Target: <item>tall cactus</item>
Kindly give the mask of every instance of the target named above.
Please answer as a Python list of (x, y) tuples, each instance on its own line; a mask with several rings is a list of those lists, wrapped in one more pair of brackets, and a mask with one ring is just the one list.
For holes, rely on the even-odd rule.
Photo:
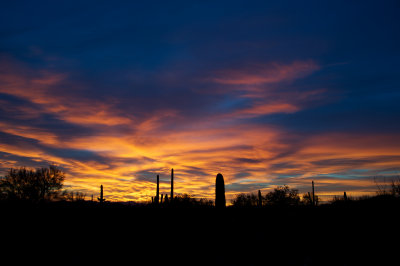
[(316, 204), (315, 197), (314, 182), (313, 180), (312, 183), (312, 205), (315, 206)]
[(159, 175), (157, 175), (157, 187), (156, 192), (155, 203), (158, 204), (159, 202)]
[(100, 188), (100, 197), (98, 199), (100, 203), (104, 203), (106, 201), (104, 197), (103, 196), (103, 185), (101, 185)]
[(307, 192), (310, 205), (313, 205), (312, 197), (310, 193), (311, 192)]
[(347, 199), (347, 195), (345, 191), (344, 192), (344, 201), (347, 201), (348, 197)]
[(172, 203), (174, 195), (173, 196), (174, 182), (174, 170), (172, 167), (171, 172), (171, 192), (170, 199), (171, 203)]
[(216, 177), (215, 199), (215, 206), (218, 208), (222, 208), (226, 207), (225, 191), (224, 180), (222, 174), (218, 173)]
[(262, 207), (262, 195), (260, 190), (258, 190), (258, 206), (261, 207)]

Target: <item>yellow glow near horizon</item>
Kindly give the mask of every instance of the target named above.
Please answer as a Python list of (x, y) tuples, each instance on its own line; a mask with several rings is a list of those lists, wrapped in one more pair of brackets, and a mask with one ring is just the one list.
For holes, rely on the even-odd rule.
[(301, 100), (320, 95), (324, 90), (315, 90), (304, 93), (275, 91), (271, 88), (259, 88), (260, 83), (267, 84), (292, 80), (308, 75), (320, 68), (315, 62), (308, 61), (282, 65), (262, 66), (260, 71), (252, 73), (251, 69), (236, 71), (222, 71), (218, 77), (208, 79), (222, 86), (213, 93), (207, 90), (195, 93), (223, 94), (229, 91), (236, 93), (240, 99), (251, 100), (251, 104), (233, 110), (211, 113), (193, 118), (169, 105), (147, 113), (131, 113), (118, 109), (118, 100), (110, 99), (106, 101), (90, 99), (79, 94), (82, 84), (72, 84), (68, 91), (59, 85), (64, 83), (69, 75), (44, 71), (28, 75), (31, 70), (7, 64), (7, 72), (0, 74), (1, 83), (0, 92), (21, 99), (32, 104), (8, 110), (16, 113), (23, 121), (39, 119), (43, 115), (50, 115), (60, 126), (63, 122), (75, 130), (65, 133), (57, 128), (47, 128), (38, 123), (19, 124), (11, 120), (0, 121), (0, 132), (13, 139), (0, 141), (0, 152), (5, 153), (0, 162), (1, 169), (20, 166), (43, 167), (53, 162), (66, 170), (67, 178), (65, 183), (69, 189), (81, 191), (88, 195), (98, 195), (100, 183), (104, 185), (105, 198), (115, 201), (148, 201), (155, 192), (155, 178), (158, 173), (161, 177), (160, 193), (169, 193), (169, 177), (171, 168), (175, 168), (175, 194), (187, 193), (199, 198), (213, 199), (216, 173), (223, 173), (228, 200), (240, 192), (255, 193), (259, 188), (264, 194), (276, 186), (285, 184), (299, 188), (301, 194), (309, 190), (310, 180), (314, 179), (321, 195), (342, 195), (344, 189), (351, 195), (374, 193), (376, 186), (371, 176), (361, 174), (355, 170), (366, 171), (372, 174), (387, 170), (398, 171), (400, 163), (400, 142), (397, 135), (386, 134), (333, 132), (300, 137), (282, 127), (254, 123), (248, 119), (277, 113), (290, 114), (306, 108)]

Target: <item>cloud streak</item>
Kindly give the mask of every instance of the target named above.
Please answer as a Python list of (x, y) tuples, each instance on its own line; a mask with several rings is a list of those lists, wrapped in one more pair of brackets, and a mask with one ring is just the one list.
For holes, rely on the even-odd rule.
[(307, 76), (320, 69), (319, 65), (313, 61), (295, 61), (289, 64), (276, 63), (276, 62), (268, 64), (250, 64), (242, 66), (237, 69), (220, 70), (216, 72), (216, 77), (211, 80), (217, 83), (231, 85), (255, 85), (270, 84), (282, 82), (288, 82)]
[[(107, 198), (111, 200), (132, 200), (147, 201), (154, 193), (155, 175), (160, 173), (162, 180), (168, 180), (170, 168), (174, 168), (176, 175), (176, 193), (189, 193), (197, 197), (214, 198), (214, 177), (219, 171), (225, 175), (228, 199), (241, 192), (269, 191), (276, 185), (287, 184), (301, 188), (302, 192), (307, 191), (310, 181), (315, 180), (322, 195), (340, 194), (344, 188), (355, 194), (372, 193), (375, 189), (371, 176), (381, 173), (397, 171), (400, 160), (398, 134), (380, 134), (338, 132), (322, 132), (310, 134), (291, 132), (284, 127), (256, 120), (277, 115), (293, 115), (317, 104), (315, 100), (323, 98), (326, 90), (313, 88), (299, 91), (293, 84), (319, 71), (322, 67), (310, 60), (287, 63), (251, 64), (235, 69), (220, 69), (206, 79), (186, 80), (190, 94), (183, 93), (179, 102), (174, 101), (175, 95), (164, 96), (163, 100), (172, 104), (154, 105), (134, 104), (140, 102), (163, 101), (153, 94), (114, 96), (107, 91), (91, 95), (97, 88), (84, 82), (79, 82), (74, 73), (58, 72), (51, 69), (37, 69), (11, 58), (2, 59), (0, 67), (3, 71), (0, 77), (1, 109), (3, 113), (0, 120), (0, 163), (3, 173), (10, 167), (26, 165), (31, 167), (42, 166), (51, 162), (60, 165), (67, 173), (66, 183), (70, 188), (97, 195), (100, 183), (104, 185)], [(170, 184), (166, 181), (161, 184), (161, 193), (168, 193)], [(172, 86), (180, 78), (173, 78), (167, 86)], [(199, 101), (204, 104), (199, 109), (194, 103)], [(202, 76), (211, 73), (207, 71), (198, 75)]]

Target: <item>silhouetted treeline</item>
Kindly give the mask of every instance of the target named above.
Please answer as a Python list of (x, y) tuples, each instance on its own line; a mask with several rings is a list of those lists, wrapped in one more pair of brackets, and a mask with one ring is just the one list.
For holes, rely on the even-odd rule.
[[(137, 265), (144, 261), (149, 265), (171, 264), (176, 265), (227, 265), (231, 266), (252, 265), (341, 265), (397, 265), (389, 262), (397, 260), (397, 246), (392, 239), (398, 239), (397, 218), (399, 203), (378, 195), (367, 199), (349, 201), (349, 204), (325, 204), (317, 207), (263, 208), (203, 208), (155, 207), (152, 203), (136, 205), (108, 202), (102, 205), (97, 201), (72, 202), (68, 201), (55, 201), (29, 208), (2, 208), (1, 232), (6, 245), (1, 251), (3, 261), (11, 258), (15, 265), (107, 265)], [(183, 195), (182, 202), (192, 201)], [(5, 236), (9, 232), (13, 237)], [(373, 237), (379, 238), (374, 242)]]
[[(396, 265), (398, 258), (395, 240), (399, 238), (397, 213), (400, 205), (399, 181), (393, 182), (391, 187), (370, 197), (354, 198), (344, 194), (329, 204), (313, 205), (310, 201), (316, 202), (316, 193), (306, 193), (310, 199), (301, 199), (297, 190), (286, 186), (280, 186), (265, 194), (240, 194), (232, 201), (234, 207), (214, 208), (214, 202), (206, 199), (196, 199), (186, 194), (173, 196), (173, 203), (163, 200), (163, 204), (148, 203), (144, 204), (127, 204), (100, 200), (107, 198), (107, 187), (100, 189), (99, 201), (85, 200), (83, 194), (79, 197), (75, 194), (62, 200), (49, 200), (55, 192), (62, 195), (63, 191), (56, 186), (41, 198), (41, 190), (34, 181), (39, 176), (48, 176), (22, 170), (11, 174), (2, 181), (3, 198), (11, 196), (22, 200), (0, 201), (1, 218), (0, 223), (3, 245), (1, 249), (2, 261), (12, 261), (12, 265), (140, 265), (144, 261), (149, 265), (227, 265), (231, 266), (254, 265), (333, 265), (337, 266), (360, 265)], [(19, 186), (9, 180), (19, 181), (24, 174), (29, 182)], [(13, 204), (17, 202), (26, 202), (29, 198), (45, 204)], [(18, 193), (18, 187), (25, 188)], [(194, 206), (208, 206), (202, 209)], [(22, 196), (22, 192), (30, 196)]]
[[(12, 201), (23, 201), (33, 203), (55, 201), (67, 201), (79, 203), (85, 202), (86, 194), (80, 192), (63, 190), (63, 183), (65, 179), (65, 173), (55, 166), (51, 165), (47, 168), (39, 168), (35, 170), (27, 169), (23, 167), (16, 169), (10, 169), (6, 176), (0, 179), (0, 200), (9, 202)], [(273, 206), (277, 207), (292, 206), (317, 206), (320, 200), (318, 196), (314, 191), (314, 182), (312, 182), (312, 192), (305, 193), (300, 197), (297, 189), (291, 188), (286, 185), (282, 186), (278, 186), (271, 191), (265, 194), (258, 190), (258, 194), (250, 193), (249, 194), (243, 193), (237, 195), (231, 201), (231, 207), (258, 207)], [(167, 194), (159, 194), (159, 176), (157, 175), (156, 197), (152, 197), (152, 203), (136, 204), (136, 206), (182, 207), (210, 207), (215, 206), (216, 202), (205, 198), (197, 199), (188, 194), (175, 195), (171, 201)], [(364, 201), (373, 202), (375, 198), (397, 201), (395, 200), (400, 197), (400, 177), (391, 178), (389, 185), (387, 183), (377, 184), (377, 196), (372, 196), (355, 198), (347, 196), (345, 191), (342, 197), (335, 196), (331, 202), (334, 204), (349, 204), (358, 201)], [(216, 199), (220, 201), (221, 206), (225, 207), (225, 194), (224, 181), (222, 175), (218, 174), (216, 180)], [(103, 190), (103, 185), (101, 185), (98, 199), (98, 203), (102, 204), (106, 202)], [(171, 195), (173, 195), (173, 169), (171, 169)], [(95, 204), (92, 194), (91, 202)], [(108, 202), (107, 205), (117, 206)]]
[(23, 167), (16, 169), (11, 168), (4, 178), (0, 178), (0, 195), (1, 199), (12, 200), (21, 200), (34, 202), (38, 202), (46, 200), (52, 200), (62, 197), (62, 192), (63, 182), (65, 178), (65, 174), (60, 169), (53, 165), (52, 165), (47, 168), (39, 168), (35, 170), (27, 169)]
[[(179, 207), (195, 207), (204, 206), (209, 207), (214, 206), (214, 202), (211, 200), (203, 198), (197, 199), (188, 194), (177, 194), (179, 195), (175, 195), (172, 206)], [(167, 201), (166, 206), (169, 204), (171, 205), (169, 201), (169, 203)]]
[(263, 196), (260, 190), (257, 195), (255, 194), (247, 194), (243, 193), (239, 194), (233, 199), (231, 201), (233, 207), (258, 207), (270, 205), (273, 206), (295, 206), (300, 205), (301, 201), (297, 189), (291, 189), (289, 186), (286, 185), (282, 186), (278, 186), (272, 191)]

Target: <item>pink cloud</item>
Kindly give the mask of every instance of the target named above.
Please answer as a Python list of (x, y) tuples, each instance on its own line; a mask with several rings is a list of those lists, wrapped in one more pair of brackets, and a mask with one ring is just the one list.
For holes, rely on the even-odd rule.
[[(2, 70), (0, 92), (22, 98), (35, 104), (41, 108), (21, 106), (20, 117), (35, 119), (34, 112), (52, 115), (63, 121), (90, 129), (88, 134), (78, 134), (64, 139), (48, 128), (42, 128), (37, 124), (19, 124), (15, 121), (0, 121), (0, 132), (18, 137), (16, 143), (0, 141), (0, 152), (35, 161), (38, 165), (52, 161), (68, 169), (67, 182), (72, 188), (96, 194), (100, 183), (105, 185), (110, 200), (148, 200), (154, 191), (154, 183), (141, 177), (141, 172), (156, 172), (168, 176), (171, 166), (177, 170), (177, 193), (191, 193), (197, 196), (213, 198), (213, 185), (216, 173), (223, 172), (228, 186), (240, 182), (247, 184), (274, 184), (286, 182), (293, 186), (307, 186), (311, 178), (321, 174), (326, 175), (353, 170), (355, 166), (373, 171), (398, 167), (400, 157), (398, 136), (388, 135), (333, 133), (299, 137), (291, 135), (283, 128), (253, 124), (250, 118), (277, 113), (289, 114), (306, 108), (310, 101), (324, 96), (325, 89), (317, 89), (305, 91), (271, 89), (272, 83), (287, 82), (312, 74), (320, 68), (314, 61), (299, 61), (286, 65), (282, 64), (254, 65), (235, 70), (219, 71), (213, 80), (227, 92), (239, 89), (242, 93), (233, 95), (245, 104), (203, 116), (193, 117), (183, 112), (175, 105), (148, 111), (142, 110), (140, 117), (118, 108), (118, 101), (97, 99), (81, 96), (79, 90), (85, 90), (84, 85), (70, 83), (68, 73), (59, 73), (48, 71), (34, 71), (22, 65), (17, 67), (16, 63), (0, 63)], [(359, 182), (356, 178), (343, 181), (330, 177), (325, 177), (318, 180), (328, 185), (344, 184), (352, 187), (359, 192), (373, 193), (375, 184), (366, 180)], [(104, 160), (63, 157), (62, 153), (54, 153), (55, 149), (78, 151), (87, 151)], [(17, 159), (5, 159), (0, 164), (8, 167), (12, 164), (18, 165)], [(233, 189), (226, 191), (229, 198), (242, 191)], [(354, 159), (352, 163), (344, 164), (349, 158)], [(241, 173), (245, 173), (246, 181), (241, 177)], [(337, 192), (325, 190), (325, 194)], [(271, 188), (264, 188), (262, 192), (266, 192)], [(138, 158), (133, 162), (127, 159)], [(287, 179), (280, 178), (287, 175)]]
[(309, 60), (310, 61), (296, 61), (289, 64), (274, 63), (270, 64), (255, 64), (243, 66), (243, 68), (237, 69), (230, 69), (218, 71), (217, 72), (212, 80), (217, 83), (229, 85), (256, 85), (274, 83), (293, 80), (307, 76), (320, 69), (319, 65), (313, 61)]

